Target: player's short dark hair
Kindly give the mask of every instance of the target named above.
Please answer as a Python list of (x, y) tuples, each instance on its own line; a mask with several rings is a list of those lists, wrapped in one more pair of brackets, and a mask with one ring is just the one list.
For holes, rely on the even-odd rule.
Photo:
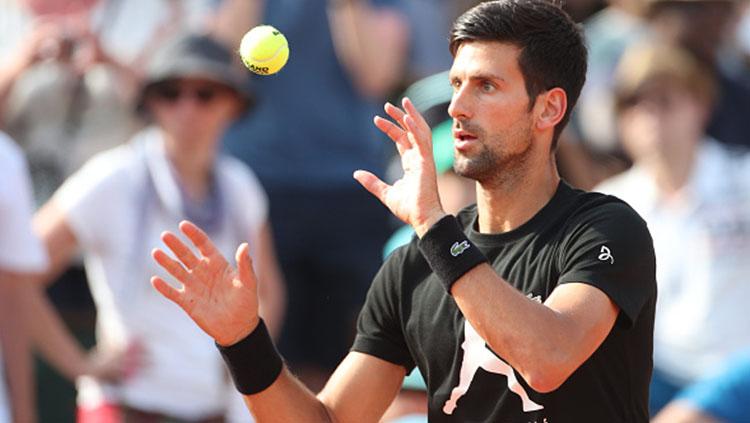
[(454, 57), (460, 47), (464, 42), (481, 41), (496, 41), (510, 43), (520, 48), (519, 66), (524, 78), (527, 92), (532, 102), (541, 93), (559, 86), (566, 92), (568, 103), (563, 119), (555, 128), (553, 139), (553, 148), (555, 148), (559, 135), (569, 119), (571, 111), (577, 100), (585, 80), (587, 65), (587, 50), (580, 28), (560, 6), (551, 0), (499, 0), (484, 2), (467, 11), (457, 19), (453, 26), (450, 37), (450, 51)]

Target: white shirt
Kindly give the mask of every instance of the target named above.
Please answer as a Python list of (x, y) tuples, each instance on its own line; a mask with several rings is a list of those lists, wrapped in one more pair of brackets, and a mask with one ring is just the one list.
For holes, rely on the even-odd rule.
[[(32, 272), (42, 272), (47, 265), (47, 257), (44, 248), (39, 240), (31, 231), (32, 198), (30, 181), (26, 164), (21, 151), (11, 139), (1, 132), (0, 134), (0, 269), (19, 273)], [(10, 413), (4, 381), (4, 366), (0, 355), (0, 423), (10, 422)]]
[(653, 178), (645, 169), (637, 166), (603, 183), (596, 190), (617, 196), (629, 203), (647, 222), (653, 238), (656, 255), (658, 293), (654, 339), (654, 365), (681, 383), (690, 382), (719, 364), (731, 354), (750, 345), (750, 314), (747, 301), (750, 296), (750, 154), (728, 149), (712, 140), (705, 140), (699, 148), (691, 178), (678, 199), (667, 203), (659, 194)]
[[(180, 188), (166, 159), (160, 133), (151, 127), (136, 135), (130, 143), (97, 155), (63, 185), (53, 199), (64, 211), (67, 220), (82, 248), (87, 275), (97, 310), (97, 344), (121, 346), (130, 341), (140, 342), (145, 349), (148, 365), (116, 387), (87, 378), (79, 380), (79, 406), (90, 407), (106, 402), (123, 403), (140, 409), (155, 411), (181, 418), (195, 418), (225, 412), (228, 392), (234, 392), (212, 339), (201, 331), (179, 307), (163, 297), (150, 286), (149, 277), (156, 274), (167, 280), (174, 280), (153, 261), (149, 251), (158, 246), (168, 251), (159, 238), (161, 231), (168, 230), (179, 233), (177, 225), (184, 217)], [(257, 232), (267, 218), (267, 198), (253, 173), (238, 160), (220, 156), (215, 167), (216, 180), (223, 204), (220, 230), (208, 233), (225, 256), (231, 259), (236, 248), (242, 241), (249, 241), (253, 253)]]

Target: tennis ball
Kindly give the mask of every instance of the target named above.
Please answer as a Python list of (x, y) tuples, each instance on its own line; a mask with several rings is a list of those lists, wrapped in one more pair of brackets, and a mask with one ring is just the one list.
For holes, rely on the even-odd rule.
[(281, 70), (288, 60), (289, 50), (287, 39), (280, 31), (269, 25), (261, 25), (253, 28), (244, 35), (241, 41), (239, 49), (239, 53), (243, 62), (249, 70), (257, 74), (264, 75), (274, 74)]

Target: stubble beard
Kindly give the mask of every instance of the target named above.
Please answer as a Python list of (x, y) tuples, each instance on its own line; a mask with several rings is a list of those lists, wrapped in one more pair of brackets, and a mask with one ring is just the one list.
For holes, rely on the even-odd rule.
[[(509, 133), (495, 135), (488, 137), (482, 129), (468, 125), (461, 125), (467, 130), (476, 135), (481, 148), (480, 152), (469, 157), (454, 151), (455, 155), (453, 169), (456, 174), (476, 181), (483, 185), (494, 184), (506, 184), (521, 179), (527, 173), (526, 169), (529, 163), (529, 158), (532, 153), (532, 140), (530, 126), (524, 125)], [(507, 151), (507, 146), (510, 140), (522, 140), (521, 148), (516, 151)], [(494, 151), (490, 149), (488, 145), (497, 145), (502, 147)]]

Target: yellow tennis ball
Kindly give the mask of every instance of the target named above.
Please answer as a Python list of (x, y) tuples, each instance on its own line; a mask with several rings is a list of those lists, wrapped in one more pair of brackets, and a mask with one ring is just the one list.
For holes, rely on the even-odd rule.
[(264, 75), (274, 74), (281, 70), (288, 60), (289, 54), (289, 49), (286, 37), (279, 31), (275, 28), (269, 25), (262, 25), (253, 28), (244, 35), (240, 43), (239, 52), (243, 62), (249, 70), (257, 74)]

